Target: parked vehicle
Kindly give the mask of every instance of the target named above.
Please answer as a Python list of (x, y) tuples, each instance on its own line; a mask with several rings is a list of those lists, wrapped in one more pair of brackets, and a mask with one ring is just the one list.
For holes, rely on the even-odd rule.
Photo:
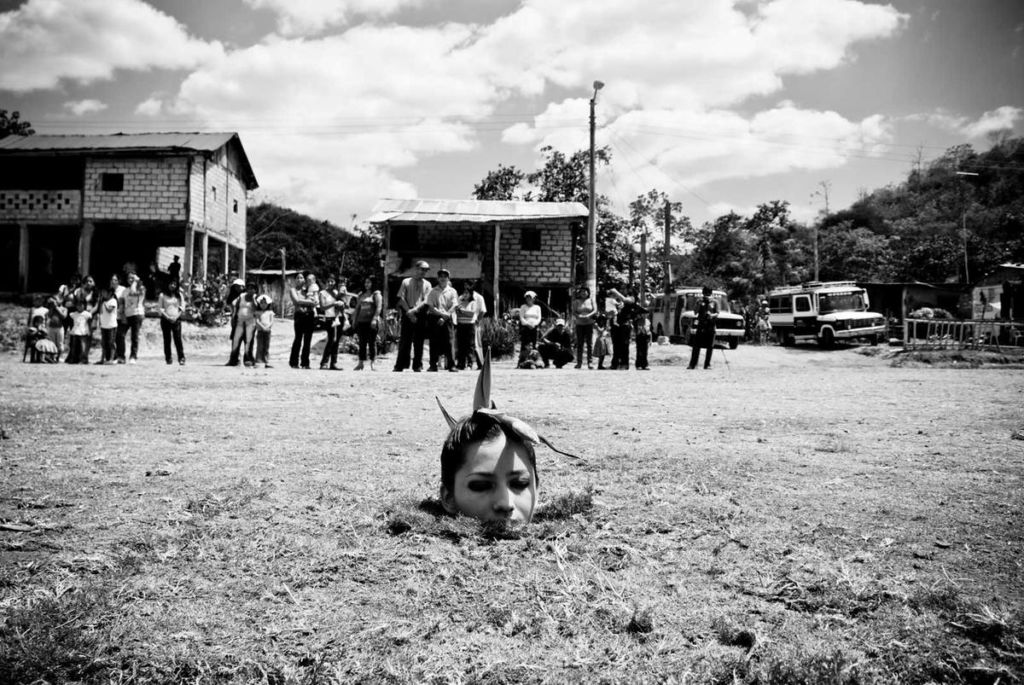
[(865, 340), (874, 345), (884, 338), (886, 331), (886, 322), (881, 314), (869, 311), (869, 301), (867, 291), (852, 282), (810, 282), (801, 285), (775, 289), (768, 294), (769, 317), (776, 340), (785, 345), (790, 345), (800, 342), (816, 342), (824, 348), (832, 347), (837, 340)]
[[(658, 336), (668, 335), (670, 342), (687, 344), (694, 327), (695, 309), (703, 290), (699, 287), (683, 287), (668, 295), (660, 294), (654, 296), (648, 306), (651, 312), (652, 330)], [(732, 311), (731, 305), (725, 292), (720, 290), (714, 290), (711, 296), (718, 306), (719, 314), (716, 320), (716, 339), (727, 343), (730, 349), (735, 349), (746, 334), (743, 316)], [(667, 297), (669, 318), (665, 320), (665, 304)]]

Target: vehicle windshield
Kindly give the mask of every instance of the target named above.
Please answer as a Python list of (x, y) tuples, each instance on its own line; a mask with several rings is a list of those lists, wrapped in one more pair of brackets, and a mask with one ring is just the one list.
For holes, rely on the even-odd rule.
[(852, 291), (854, 292), (836, 293), (823, 293), (819, 295), (819, 312), (823, 314), (840, 311), (863, 311), (867, 308), (865, 302), (863, 291)]
[[(719, 313), (731, 313), (731, 305), (725, 293), (717, 292), (712, 293), (712, 300), (717, 304)], [(695, 311), (701, 298), (701, 293), (686, 293), (685, 298), (684, 307), (686, 311)]]

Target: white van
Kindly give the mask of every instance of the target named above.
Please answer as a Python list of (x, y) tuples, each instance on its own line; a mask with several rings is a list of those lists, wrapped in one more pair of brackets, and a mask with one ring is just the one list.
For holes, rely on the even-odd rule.
[(769, 318), (775, 338), (784, 345), (790, 345), (800, 342), (816, 342), (825, 348), (830, 347), (838, 340), (866, 340), (874, 345), (884, 338), (886, 330), (885, 319), (881, 314), (868, 311), (869, 303), (867, 291), (852, 282), (810, 282), (801, 285), (775, 289), (768, 294)]
[[(694, 328), (695, 308), (701, 297), (702, 287), (683, 287), (667, 296), (663, 294), (654, 295), (648, 307), (651, 313), (652, 330), (656, 336), (668, 335), (670, 342), (687, 344)], [(746, 334), (743, 316), (732, 312), (731, 306), (725, 291), (713, 290), (711, 297), (718, 307), (719, 314), (716, 320), (716, 339), (727, 343), (730, 349), (735, 349)], [(666, 296), (668, 300), (669, 317), (667, 322), (664, 313)]]

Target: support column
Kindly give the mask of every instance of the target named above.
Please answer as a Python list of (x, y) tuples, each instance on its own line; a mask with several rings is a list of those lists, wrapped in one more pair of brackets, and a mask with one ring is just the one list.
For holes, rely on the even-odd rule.
[(27, 223), (19, 223), (19, 283), (21, 292), (27, 292), (29, 280), (29, 257), (30, 253), (29, 248), (29, 232)]
[(494, 227), (494, 234), (493, 255), (494, 269), (492, 286), (493, 290), (493, 316), (497, 319), (500, 315), (500, 300), (499, 296), (500, 288), (500, 249), (501, 225), (495, 222)]
[(224, 242), (224, 250), (223, 273), (226, 277), (230, 270), (230, 245), (226, 239)]
[(209, 234), (205, 230), (202, 234), (201, 243), (201, 268), (199, 277), (204, 280), (207, 278), (208, 270), (208, 266)]
[(240, 278), (245, 279), (246, 277), (246, 249), (242, 247), (239, 251), (240, 255), (239, 274)]
[(80, 231), (78, 254), (78, 272), (84, 277), (90, 274), (91, 260), (91, 247), (95, 228), (93, 223), (87, 221), (82, 224)]
[(183, 281), (191, 281), (193, 269), (195, 230), (190, 222), (186, 227), (184, 237), (184, 244), (183, 273), (181, 274)]

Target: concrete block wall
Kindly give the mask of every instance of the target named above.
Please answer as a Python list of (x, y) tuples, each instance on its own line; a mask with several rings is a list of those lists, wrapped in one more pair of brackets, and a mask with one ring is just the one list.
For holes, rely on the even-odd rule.
[(468, 226), (456, 224), (421, 224), (418, 230), (420, 247), (425, 253), (434, 252), (474, 252), (478, 253), (482, 251), (480, 227), (476, 226)]
[(202, 157), (194, 158), (189, 184), (192, 195), (192, 209), (189, 220), (222, 238), (227, 237), (232, 244), (245, 244), (246, 206), (246, 190), (242, 181), (227, 165), (227, 157), (222, 156), (204, 161)]
[(522, 251), (522, 234), (523, 230), (521, 226), (502, 226), (500, 241), (500, 279), (505, 280), (526, 283), (562, 284), (569, 285), (571, 270), (571, 230), (568, 224), (563, 225), (539, 225), (541, 245), (539, 251)]
[(0, 221), (23, 222), (78, 221), (82, 206), (82, 193), (74, 188), (66, 190), (0, 190)]
[[(188, 162), (186, 157), (167, 158), (96, 158), (86, 160), (83, 214), (86, 220), (159, 221), (182, 221), (186, 219), (188, 202)], [(102, 191), (102, 177), (104, 173), (123, 173), (124, 182), (122, 191)]]

